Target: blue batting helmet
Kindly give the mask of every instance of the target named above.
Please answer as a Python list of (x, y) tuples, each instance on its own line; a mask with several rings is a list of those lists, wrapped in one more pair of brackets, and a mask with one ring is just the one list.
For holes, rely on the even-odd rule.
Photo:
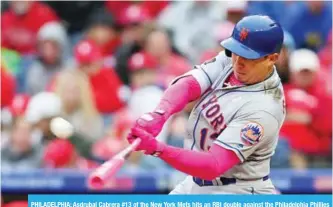
[(257, 59), (267, 55), (280, 52), (283, 42), (283, 30), (280, 25), (280, 24), (270, 18), (271, 17), (260, 15), (251, 15), (243, 18), (236, 24), (233, 30), (232, 36), (225, 40), (220, 43), (225, 48), (227, 56), (231, 57), (231, 53), (235, 53), (235, 54), (248, 59)]

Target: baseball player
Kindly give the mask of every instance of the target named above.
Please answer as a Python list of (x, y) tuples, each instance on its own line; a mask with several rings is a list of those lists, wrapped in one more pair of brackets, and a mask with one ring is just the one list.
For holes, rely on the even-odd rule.
[[(283, 41), (283, 31), (278, 23), (267, 16), (255, 15), (245, 17), (236, 24), (231, 37), (221, 42), (225, 50), (212, 59), (200, 65), (194, 67), (194, 69), (178, 78), (169, 86), (155, 111), (145, 114), (137, 120), (128, 137), (130, 143), (137, 138), (143, 140), (137, 150), (142, 150), (149, 154), (160, 158), (176, 169), (190, 175), (169, 194), (274, 194), (276, 191), (269, 177), (270, 169), (270, 159), (273, 154), (277, 144), (279, 131), (285, 117), (284, 95), (282, 86), (274, 65), (278, 58)], [(185, 149), (178, 148), (161, 143), (154, 138), (160, 131), (164, 123), (171, 115), (180, 111), (190, 102), (198, 100), (189, 117), (187, 128), (187, 136), (184, 141)]]

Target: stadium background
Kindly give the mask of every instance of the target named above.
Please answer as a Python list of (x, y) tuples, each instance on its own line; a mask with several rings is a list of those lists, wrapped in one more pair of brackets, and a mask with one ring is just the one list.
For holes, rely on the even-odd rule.
[[(102, 193), (95, 191), (89, 191), (86, 184), (86, 176), (89, 171), (124, 148), (127, 144), (125, 139), (127, 131), (135, 119), (143, 113), (154, 109), (165, 88), (173, 78), (191, 69), (194, 64), (199, 64), (223, 50), (219, 45), (220, 41), (230, 36), (234, 23), (246, 14), (266, 14), (280, 22), (285, 31), (284, 46), (277, 67), (285, 87), (287, 110), (286, 122), (281, 131), (279, 144), (271, 163), (273, 182), (282, 193), (332, 193), (331, 155), (332, 121), (332, 2), (310, 1), (306, 2), (294, 1), (149, 1), (99, 2), (77, 1), (73, 2), (59, 1), (1, 1), (1, 192), (1, 202), (9, 207), (26, 206), (26, 202), (17, 202), (27, 199), (27, 193)], [(168, 193), (184, 175), (174, 170), (158, 159), (134, 153), (105, 193)], [(182, 112), (175, 115), (157, 138), (174, 146), (182, 146), (186, 121), (193, 103)], [(71, 122), (79, 132), (72, 136), (57, 138), (50, 132), (49, 121), (56, 116), (62, 116)]]

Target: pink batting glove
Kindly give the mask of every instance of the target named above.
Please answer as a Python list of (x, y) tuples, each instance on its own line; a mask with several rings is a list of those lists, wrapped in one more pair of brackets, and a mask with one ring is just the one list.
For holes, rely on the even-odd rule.
[(161, 131), (167, 119), (164, 113), (155, 111), (153, 112), (147, 113), (143, 115), (137, 120), (132, 129), (142, 129), (149, 133), (153, 136), (156, 137)]
[(153, 135), (147, 132), (142, 129), (138, 128), (133, 128), (129, 134), (127, 138), (128, 142), (131, 143), (136, 139), (138, 138), (141, 139), (141, 142), (135, 151), (145, 151), (145, 154), (156, 156), (159, 156), (163, 150), (164, 148), (164, 144), (157, 141)]

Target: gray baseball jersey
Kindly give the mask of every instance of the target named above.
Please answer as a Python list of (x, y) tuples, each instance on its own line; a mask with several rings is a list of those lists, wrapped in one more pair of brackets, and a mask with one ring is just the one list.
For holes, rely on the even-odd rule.
[(282, 85), (279, 77), (275, 69), (271, 76), (264, 81), (256, 84), (243, 86), (231, 86), (226, 85), (225, 81), (232, 72), (232, 65), (231, 58), (226, 57), (222, 51), (215, 58), (195, 67), (194, 69), (175, 80), (174, 82), (185, 76), (192, 75), (200, 84), (203, 93), (201, 98), (193, 109), (189, 118), (187, 129), (187, 136), (184, 142), (185, 148), (200, 151), (207, 151), (213, 143), (233, 151), (239, 158), (241, 163), (231, 169), (221, 176), (225, 177), (241, 179), (258, 179), (268, 175), (270, 170), (270, 159), (273, 154), (277, 144), (279, 131), (283, 123), (285, 117), (284, 96)]

